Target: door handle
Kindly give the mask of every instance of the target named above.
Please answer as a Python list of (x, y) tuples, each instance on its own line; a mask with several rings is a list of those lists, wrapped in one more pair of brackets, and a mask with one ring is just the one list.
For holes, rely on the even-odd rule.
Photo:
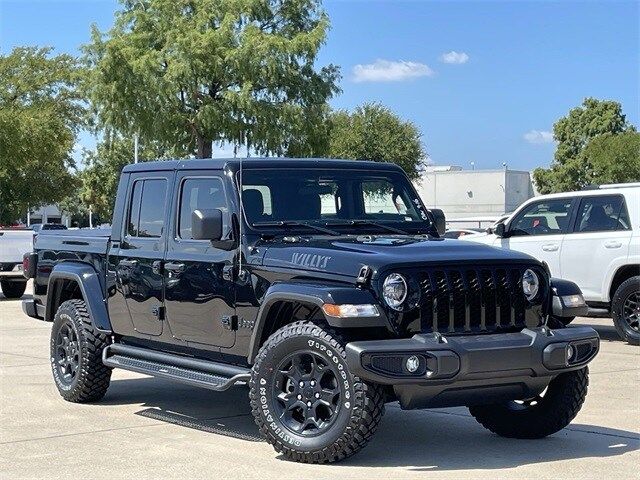
[(542, 245), (542, 250), (545, 251), (551, 252), (556, 251), (559, 249), (559, 245), (557, 244), (544, 244), (546, 245)]
[(122, 260), (117, 264), (122, 267), (126, 267), (130, 268), (134, 267), (138, 265), (138, 261), (136, 260)]
[(607, 248), (611, 249), (620, 248), (622, 245), (622, 243), (618, 241), (608, 241), (607, 243), (606, 241), (604, 245), (606, 249)]
[(175, 263), (169, 262), (171, 263), (165, 263), (164, 265), (164, 269), (172, 273), (176, 274), (180, 274), (184, 272), (185, 270), (185, 264), (181, 263)]

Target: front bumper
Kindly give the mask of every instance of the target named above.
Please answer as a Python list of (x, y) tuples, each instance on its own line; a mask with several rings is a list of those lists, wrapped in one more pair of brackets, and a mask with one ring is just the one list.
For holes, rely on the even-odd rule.
[[(599, 338), (597, 332), (589, 327), (578, 326), (554, 330), (543, 327), (532, 329), (525, 329), (520, 332), (466, 336), (448, 336), (420, 334), (408, 339), (396, 339), (354, 342), (346, 345), (347, 364), (352, 372), (367, 381), (392, 386), (403, 408), (419, 408), (485, 404), (517, 399), (530, 398), (540, 393), (547, 386), (551, 379), (561, 373), (582, 368), (595, 357), (599, 349)], [(417, 357), (418, 369), (412, 373), (407, 370), (406, 361), (411, 356)]]

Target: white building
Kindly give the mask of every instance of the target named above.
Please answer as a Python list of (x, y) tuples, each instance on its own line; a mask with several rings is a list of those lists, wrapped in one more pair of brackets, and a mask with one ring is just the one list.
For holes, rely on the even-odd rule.
[(71, 221), (70, 217), (62, 213), (56, 205), (47, 205), (29, 212), (26, 221), (27, 226), (28, 225), (50, 223), (62, 224), (68, 227), (71, 227), (70, 221)]
[(486, 227), (493, 223), (493, 219), (514, 211), (521, 203), (535, 195), (530, 173), (526, 171), (510, 170), (506, 168), (497, 170), (464, 170), (458, 166), (431, 166), (426, 169), (419, 181), (415, 182), (417, 190), (425, 204), (429, 207), (442, 209), (446, 216), (449, 227)]

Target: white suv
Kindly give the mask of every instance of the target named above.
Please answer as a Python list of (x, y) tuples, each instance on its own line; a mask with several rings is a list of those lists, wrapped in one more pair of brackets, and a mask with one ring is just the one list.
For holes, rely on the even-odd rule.
[(640, 183), (604, 185), (594, 189), (534, 197), (523, 204), (501, 224), (497, 224), (488, 234), (466, 235), (463, 239), (525, 252), (545, 262), (550, 268), (552, 275), (575, 282), (582, 288), (585, 299), (591, 308), (607, 309), (611, 312), (618, 333), (630, 343), (640, 345)]

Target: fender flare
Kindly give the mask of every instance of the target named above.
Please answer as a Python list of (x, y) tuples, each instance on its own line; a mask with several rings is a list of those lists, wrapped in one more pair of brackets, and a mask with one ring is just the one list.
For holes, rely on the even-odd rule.
[(104, 298), (103, 290), (99, 279), (98, 272), (91, 266), (87, 264), (76, 262), (63, 262), (54, 267), (49, 277), (47, 289), (47, 301), (45, 313), (45, 320), (52, 321), (55, 314), (53, 310), (53, 304), (55, 297), (55, 285), (57, 281), (61, 279), (74, 281), (79, 287), (93, 323), (94, 328), (99, 331), (108, 334), (112, 333), (112, 328)]
[(339, 318), (328, 316), (322, 311), (322, 306), (327, 303), (332, 304), (380, 304), (370, 291), (352, 286), (337, 285), (333, 286), (298, 282), (292, 283), (275, 283), (267, 291), (262, 300), (256, 319), (255, 326), (252, 332), (249, 347), (248, 362), (252, 363), (257, 355), (270, 310), (276, 303), (281, 301), (307, 303), (318, 307), (328, 325), (337, 328), (357, 328), (388, 327), (386, 315), (383, 310), (379, 308), (379, 315), (374, 317), (344, 318)]

